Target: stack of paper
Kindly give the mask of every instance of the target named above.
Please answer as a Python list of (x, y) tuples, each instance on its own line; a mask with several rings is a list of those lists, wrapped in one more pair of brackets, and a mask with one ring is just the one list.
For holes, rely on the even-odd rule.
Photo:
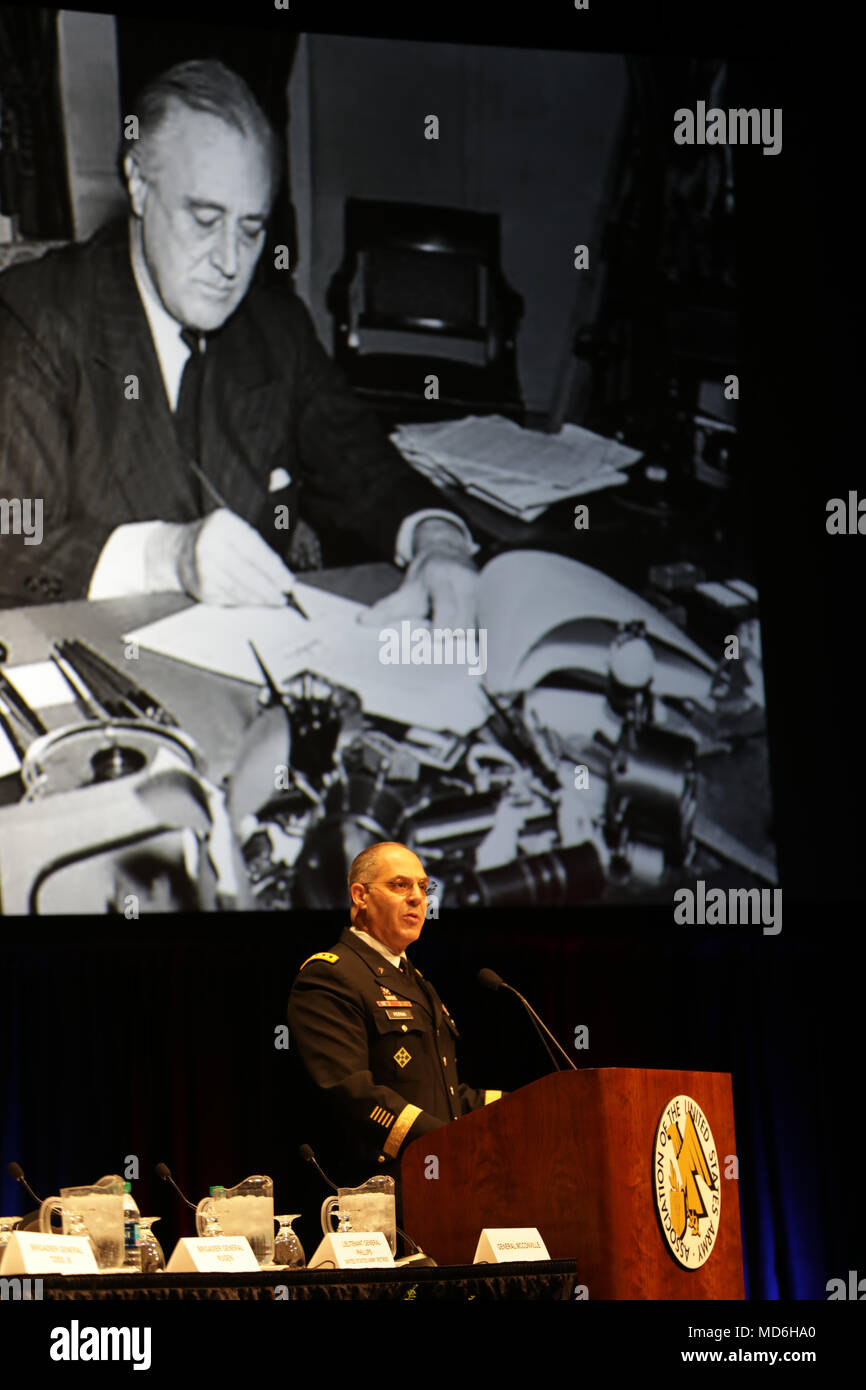
[(565, 424), (557, 436), (528, 430), (497, 414), (454, 421), (398, 426), (390, 437), (408, 462), (438, 485), (456, 486), (495, 507), (528, 522), (534, 520), (551, 505), (565, 499), (628, 481), (623, 470), (640, 458), (640, 452), (573, 424)]

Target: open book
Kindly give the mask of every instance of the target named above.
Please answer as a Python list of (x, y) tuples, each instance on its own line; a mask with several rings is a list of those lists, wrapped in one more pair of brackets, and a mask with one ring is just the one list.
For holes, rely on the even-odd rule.
[(290, 609), (193, 607), (125, 635), (142, 646), (186, 663), (258, 685), (263, 682), (250, 642), (279, 684), (307, 670), (355, 691), (367, 713), (407, 724), (465, 735), (488, 720), (492, 708), (485, 692), (499, 695), (528, 690), (560, 670), (606, 674), (609, 648), (618, 623), (643, 618), (656, 655), (653, 692), (703, 699), (708, 695), (714, 662), (653, 606), (596, 569), (568, 558), (539, 551), (512, 551), (489, 562), (479, 577), (478, 630), (442, 634), (418, 620), (387, 621), (371, 626), (358, 624), (364, 605), (298, 582), (295, 592), (311, 621)]

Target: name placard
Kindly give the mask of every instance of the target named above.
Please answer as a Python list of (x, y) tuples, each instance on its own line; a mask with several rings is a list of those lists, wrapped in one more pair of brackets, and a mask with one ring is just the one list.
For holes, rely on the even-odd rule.
[(474, 1258), (473, 1263), (499, 1263), (511, 1261), (549, 1260), (550, 1256), (537, 1228), (484, 1228), (479, 1239)]
[(166, 1267), (166, 1272), (190, 1272), (213, 1273), (252, 1272), (259, 1270), (260, 1266), (246, 1237), (187, 1237), (179, 1240)]
[(0, 1266), (0, 1275), (21, 1274), (91, 1274), (99, 1271), (89, 1239), (85, 1235), (75, 1236), (31, 1232), (13, 1231), (6, 1246)]
[(354, 1232), (350, 1233), (333, 1233), (324, 1237), (307, 1267), (311, 1269), (321, 1267), (347, 1269), (373, 1267), (394, 1267), (394, 1260), (387, 1240), (383, 1232)]

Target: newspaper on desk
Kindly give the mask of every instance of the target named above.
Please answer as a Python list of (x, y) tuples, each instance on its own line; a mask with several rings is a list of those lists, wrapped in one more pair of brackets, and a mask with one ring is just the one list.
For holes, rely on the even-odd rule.
[(499, 415), (480, 417), (472, 416), (456, 421), (400, 425), (390, 437), (409, 463), (439, 486), (456, 486), (471, 495), (528, 523), (534, 520), (554, 503), (628, 481), (624, 470), (640, 458), (641, 452), (573, 424), (565, 424), (557, 435), (528, 430)]

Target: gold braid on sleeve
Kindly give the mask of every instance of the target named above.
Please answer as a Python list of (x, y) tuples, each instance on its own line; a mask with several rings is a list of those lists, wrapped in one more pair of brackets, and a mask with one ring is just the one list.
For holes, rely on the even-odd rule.
[(421, 1112), (421, 1108), (415, 1105), (407, 1104), (399, 1114), (383, 1146), (383, 1152), (392, 1157), (396, 1157), (399, 1151), (402, 1142), (406, 1134)]

